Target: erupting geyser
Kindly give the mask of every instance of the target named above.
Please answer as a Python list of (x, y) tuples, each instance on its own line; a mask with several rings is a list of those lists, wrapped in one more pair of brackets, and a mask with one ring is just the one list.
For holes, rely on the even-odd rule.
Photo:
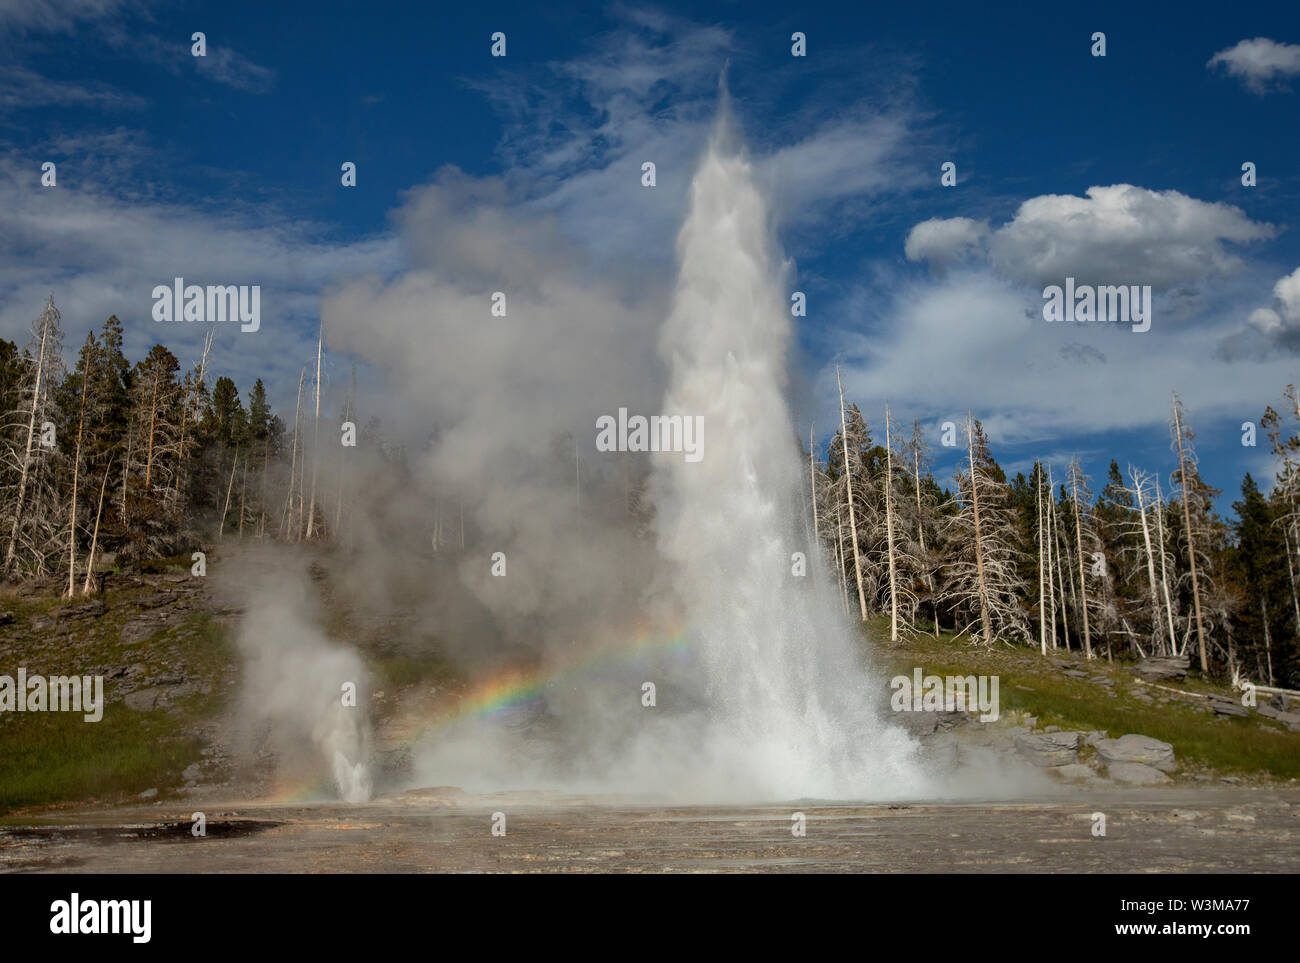
[[(840, 616), (818, 548), (808, 541), (795, 438), (784, 394), (788, 346), (792, 333), (778, 248), (766, 206), (736, 139), (725, 95), (718, 121), (690, 190), (688, 213), (678, 239), (679, 277), (659, 347), (669, 373), (663, 413), (686, 420), (703, 417), (703, 447), (697, 460), (667, 453), (653, 454), (651, 483), (662, 577), (646, 608), (658, 610), (666, 594), (677, 621), (660, 635), (677, 639), (677, 659), (644, 659), (617, 672), (568, 672), (559, 684), (543, 687), (546, 725), (492, 715), (440, 726), (417, 754), (416, 777), (426, 784), (454, 784), (470, 790), (546, 788), (593, 792), (648, 793), (692, 801), (899, 797), (923, 793), (911, 738), (883, 718), (888, 688), (867, 675), (851, 628)], [(637, 702), (643, 679), (654, 681), (660, 699), (653, 709)], [(792, 573), (794, 552), (807, 555), (807, 576)]]
[[(767, 208), (738, 145), (726, 101), (690, 191), (690, 210), (677, 242), (681, 269), (673, 308), (660, 343), (671, 374), (664, 410), (704, 416), (707, 446), (698, 465), (666, 458), (654, 463), (659, 544), (689, 618), (691, 641), (704, 668), (710, 706), (708, 743), (713, 778), (757, 798), (882, 796), (916, 789), (909, 739), (879, 716), (879, 687), (868, 679), (831, 594), (817, 548), (808, 544), (793, 430), (784, 395), (786, 355), (792, 331), (776, 244)], [(792, 574), (792, 554), (803, 551), (810, 560), (807, 578)]]

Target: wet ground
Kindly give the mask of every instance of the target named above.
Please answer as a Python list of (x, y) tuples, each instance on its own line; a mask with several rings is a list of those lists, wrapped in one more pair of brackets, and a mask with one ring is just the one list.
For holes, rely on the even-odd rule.
[[(6, 818), (0, 825), (0, 871), (139, 873), (594, 872), (890, 872), (1235, 873), (1300, 871), (1300, 789), (1176, 787), (1144, 790), (1092, 790), (1014, 802), (880, 804), (802, 803), (753, 806), (683, 806), (522, 793), (471, 797), (452, 789), (417, 790), (363, 804), (167, 803), (131, 808)], [(192, 836), (193, 814), (201, 809), (206, 817), (206, 837)], [(806, 816), (806, 836), (792, 835), (795, 811)], [(504, 813), (504, 835), (492, 835), (495, 813)], [(1097, 812), (1105, 815), (1105, 836), (1093, 835)]]

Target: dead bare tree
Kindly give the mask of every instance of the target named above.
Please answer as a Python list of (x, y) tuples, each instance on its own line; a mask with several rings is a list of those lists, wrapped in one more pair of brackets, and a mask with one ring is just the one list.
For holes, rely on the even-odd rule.
[(1188, 558), (1200, 665), (1202, 673), (1208, 673), (1208, 662), (1201, 608), (1201, 593), (1198, 580), (1197, 553), (1191, 515), (1192, 494), (1189, 467), (1194, 471), (1195, 463), (1195, 453), (1191, 443), (1194, 436), (1185, 422), (1185, 412), (1179, 396), (1175, 392), (1172, 397), (1172, 412), (1173, 446), (1177, 450), (1179, 462), (1177, 473), (1184, 516), (1185, 534), (1188, 544)]
[(977, 627), (981, 638), (972, 640), (991, 648), (995, 639), (1016, 639), (1032, 645), (1032, 636), (1019, 600), (1026, 589), (1018, 572), (1020, 553), (1018, 538), (1009, 503), (1009, 487), (996, 471), (980, 423), (968, 414), (967, 425), (968, 447), (967, 471), (958, 470), (956, 477), (961, 509), (949, 522), (954, 553), (948, 563), (941, 598), (967, 614), (969, 620), (958, 636)]
[(62, 375), (62, 332), (59, 325), (61, 318), (51, 293), (39, 317), (33, 324), (33, 331), (28, 353), (32, 360), (21, 390), (20, 406), (13, 421), (26, 422), (22, 445), (6, 444), (5, 459), (17, 477), (16, 492), (10, 501), (9, 537), (4, 560), (4, 571), (13, 572), (26, 554), (26, 561), (38, 572), (43, 570), (48, 546), (55, 527), (52, 522), (39, 508), (54, 501), (53, 483), (47, 464), (54, 452), (53, 447), (38, 442), (38, 435), (45, 437), (44, 425), (55, 423), (53, 393)]
[(319, 462), (319, 437), (321, 382), (323, 343), (323, 321), (319, 328), (317, 358), (316, 363), (314, 425), (312, 460), (312, 474), (306, 534), (307, 539), (312, 539), (315, 529), (316, 488)]
[(855, 576), (860, 606), (861, 620), (865, 622), (868, 614), (862, 575), (862, 571), (851, 478), (852, 474), (842, 383), (837, 365), (837, 384), (839, 391), (844, 457), (844, 470), (845, 496), (848, 507)]
[(1093, 657), (1091, 643), (1088, 608), (1089, 602), (1085, 575), (1082, 520), (1085, 514), (1084, 501), (1080, 499), (1080, 488), (1088, 495), (1087, 478), (1083, 473), (1081, 464), (1077, 458), (1073, 458), (1069, 464), (1068, 477), (1071, 490), (1072, 508), (1075, 522), (1076, 548), (1079, 576), (1080, 606), (1085, 656), (1090, 661)]

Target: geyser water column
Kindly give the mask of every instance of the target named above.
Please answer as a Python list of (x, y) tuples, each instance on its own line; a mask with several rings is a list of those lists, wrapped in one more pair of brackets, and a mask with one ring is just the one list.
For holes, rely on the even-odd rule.
[[(688, 618), (691, 645), (704, 672), (704, 690), (709, 706), (707, 728), (694, 745), (712, 771), (709, 781), (754, 799), (894, 797), (922, 792), (910, 738), (881, 717), (887, 687), (867, 674), (852, 633), (825, 588), (828, 579), (817, 548), (806, 540), (795, 436), (784, 393), (792, 324), (783, 280), (786, 274), (767, 207), (741, 150), (725, 94), (717, 123), (690, 189), (688, 214), (677, 241), (680, 270), (672, 311), (663, 328), (661, 350), (670, 371), (664, 413), (704, 417), (703, 457), (696, 464), (670, 454), (656, 455), (653, 493), (657, 508), (659, 545)], [(793, 574), (792, 554), (803, 551), (809, 562), (805, 577)]]

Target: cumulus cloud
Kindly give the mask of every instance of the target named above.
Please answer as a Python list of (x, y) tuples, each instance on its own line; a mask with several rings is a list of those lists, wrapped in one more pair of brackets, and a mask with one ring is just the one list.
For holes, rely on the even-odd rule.
[[(919, 418), (928, 424), (961, 419), (968, 408), (984, 421), (997, 444), (1062, 444), (1062, 439), (1116, 430), (1163, 431), (1168, 415), (1169, 392), (1176, 389), (1199, 417), (1253, 418), (1263, 406), (1261, 391), (1271, 393), (1295, 379), (1293, 358), (1277, 352), (1228, 362), (1218, 351), (1224, 337), (1241, 326), (1240, 314), (1209, 315), (1193, 328), (1162, 325), (1158, 314), (1150, 332), (1139, 334), (1112, 325), (1046, 324), (1037, 310), (1027, 310), (1024, 287), (978, 267), (952, 270), (940, 279), (916, 278), (890, 291), (862, 290), (842, 313), (853, 320), (835, 339), (846, 395), (877, 414), (888, 399), (901, 421)], [(819, 422), (839, 423), (834, 368), (831, 364), (818, 374)], [(869, 338), (862, 335), (860, 319), (867, 305), (884, 322)]]
[(1227, 276), (1239, 269), (1241, 260), (1225, 248), (1224, 242), (1241, 243), (1270, 238), (1276, 233), (1272, 225), (1254, 222), (1235, 206), (1201, 201), (1174, 190), (1157, 191), (1123, 184), (1089, 188), (1084, 198), (1071, 195), (1045, 195), (1025, 200), (1012, 220), (994, 232), (990, 242), (991, 264), (1004, 276), (1040, 285), (1072, 276), (1081, 283), (1122, 283), (1149, 284), (1158, 291), (1200, 279)]
[(1034, 286), (1061, 282), (1066, 276), (1088, 284), (1150, 284), (1155, 291), (1170, 291), (1184, 284), (1194, 288), (1205, 280), (1230, 276), (1240, 268), (1241, 260), (1225, 245), (1273, 238), (1277, 230), (1270, 224), (1255, 222), (1236, 206), (1202, 201), (1173, 190), (1156, 191), (1125, 184), (1089, 187), (1085, 195), (1043, 195), (1024, 201), (1013, 219), (990, 232), (966, 218), (926, 221), (914, 227), (907, 240), (906, 252), (909, 259), (945, 263), (958, 254), (975, 252), (979, 243), (986, 244), (991, 266), (1000, 276)]
[(1284, 88), (1284, 82), (1287, 78), (1300, 74), (1300, 45), (1277, 42), (1267, 38), (1259, 37), (1253, 39), (1243, 40), (1234, 46), (1217, 52), (1207, 63), (1208, 69), (1221, 68), (1229, 75), (1237, 78), (1249, 89), (1258, 94), (1263, 94), (1271, 89)]
[(924, 260), (939, 268), (964, 259), (981, 250), (990, 233), (988, 222), (962, 217), (943, 219), (935, 218), (916, 224), (909, 233), (905, 243), (905, 255), (910, 262)]
[(1278, 280), (1273, 289), (1274, 303), (1270, 306), (1255, 309), (1248, 317), (1249, 324), (1267, 338), (1291, 351), (1300, 350), (1300, 267), (1294, 272)]

